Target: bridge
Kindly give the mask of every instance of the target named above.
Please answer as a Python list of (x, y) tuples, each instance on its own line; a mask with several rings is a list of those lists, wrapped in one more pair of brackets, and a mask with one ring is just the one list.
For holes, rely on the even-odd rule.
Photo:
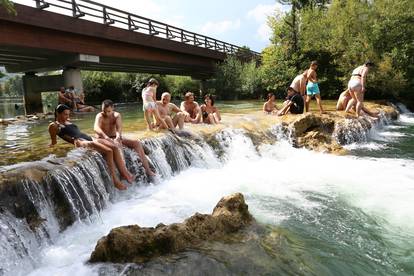
[[(87, 0), (33, 0), (33, 6), (15, 4), (17, 15), (10, 14), (0, 7), (0, 65), (5, 65), (7, 72), (25, 72), (24, 83), (27, 113), (39, 112), (41, 107), (39, 92), (56, 90), (60, 86), (74, 85), (77, 89), (82, 89), (80, 70), (128, 72), (139, 72), (178, 75), (186, 75), (201, 79), (205, 79), (212, 75), (216, 63), (224, 60), (228, 54), (238, 54), (260, 56), (258, 53), (206, 36), (91, 1)], [(64, 69), (61, 76), (50, 76), (43, 80), (35, 73)]]

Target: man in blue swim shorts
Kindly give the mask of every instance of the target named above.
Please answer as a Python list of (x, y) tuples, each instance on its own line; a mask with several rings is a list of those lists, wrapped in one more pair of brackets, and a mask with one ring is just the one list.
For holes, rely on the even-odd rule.
[(325, 113), (324, 112), (321, 102), (320, 92), (317, 80), (317, 77), (316, 70), (318, 66), (317, 61), (312, 61), (310, 67), (307, 72), (307, 76), (308, 82), (306, 88), (306, 99), (305, 108), (307, 113), (309, 110), (309, 103), (313, 96), (315, 96), (320, 113), (321, 114)]

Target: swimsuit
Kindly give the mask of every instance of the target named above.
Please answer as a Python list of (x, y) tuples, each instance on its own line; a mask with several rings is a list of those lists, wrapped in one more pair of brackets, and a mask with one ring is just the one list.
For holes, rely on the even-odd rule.
[(143, 105), (143, 111), (149, 110), (152, 109), (156, 109), (157, 107), (157, 106), (155, 102), (145, 102)]
[(143, 107), (143, 111), (146, 111), (152, 109), (156, 109), (157, 107), (156, 103), (153, 100), (153, 93), (155, 92), (151, 91), (155, 88), (149, 87), (145, 87), (142, 91)]
[(92, 141), (92, 138), (86, 134), (82, 133), (79, 129), (75, 124), (62, 124), (58, 123), (59, 128), (58, 131), (57, 135), (64, 140), (68, 142), (73, 143), (74, 140), (79, 139), (88, 141)]
[(310, 81), (309, 81), (306, 87), (307, 95), (314, 96), (312, 95), (320, 94), (320, 89), (319, 91), (318, 83), (314, 83)]
[(352, 91), (360, 90), (361, 87), (362, 89), (361, 76), (361, 71), (364, 69), (362, 68), (364, 67), (360, 66), (356, 68), (355, 68), (352, 73), (352, 76), (356, 76), (361, 77), (357, 79), (351, 79), (348, 83), (348, 89)]
[(303, 98), (300, 94), (296, 93), (295, 94), (291, 96), (288, 98), (292, 103), (292, 105), (290, 107), (290, 113), (295, 114), (302, 114), (304, 109), (304, 103)]

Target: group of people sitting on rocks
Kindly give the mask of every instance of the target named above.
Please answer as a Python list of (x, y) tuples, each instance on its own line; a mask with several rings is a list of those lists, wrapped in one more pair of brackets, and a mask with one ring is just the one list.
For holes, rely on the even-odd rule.
[[(101, 107), (101, 111), (96, 116), (94, 124), (95, 137), (92, 137), (80, 131), (78, 127), (70, 121), (70, 117), (71, 111), (79, 110), (79, 105), (84, 105), (83, 100), (78, 101), (74, 94), (73, 95), (62, 88), (59, 93), (60, 93), (59, 99), (61, 103), (55, 108), (55, 118), (53, 122), (49, 124), (48, 130), (51, 138), (50, 148), (57, 143), (57, 136), (66, 141), (76, 146), (95, 150), (102, 154), (107, 164), (115, 187), (121, 190), (127, 189), (127, 186), (121, 182), (116, 173), (116, 168), (119, 172), (120, 176), (130, 183), (134, 180), (134, 176), (129, 172), (122, 156), (122, 145), (132, 149), (137, 153), (148, 176), (155, 176), (155, 172), (151, 169), (140, 141), (127, 138), (122, 136), (122, 122), (121, 113), (114, 111), (114, 103), (110, 100), (103, 100)], [(195, 102), (193, 93), (189, 92), (185, 93), (185, 99), (181, 104), (181, 109), (171, 102), (171, 95), (167, 92), (163, 93), (160, 101), (156, 101), (156, 90), (158, 86), (158, 81), (154, 79), (150, 79), (142, 92), (144, 116), (150, 130), (161, 129), (168, 129), (173, 131), (177, 127), (182, 130), (185, 122), (196, 124), (203, 122), (209, 124), (215, 124), (220, 122), (221, 118), (219, 111), (214, 105), (214, 98), (210, 95), (205, 95), (205, 104), (200, 106)]]
[[(309, 68), (302, 73), (296, 76), (287, 90), (287, 96), (281, 109), (278, 109), (276, 105), (276, 98), (273, 93), (269, 93), (266, 101), (263, 106), (263, 111), (268, 114), (274, 114), (281, 116), (288, 113), (295, 114), (302, 114), (304, 110), (307, 112), (309, 111), (309, 103), (313, 96), (316, 99), (320, 114), (324, 113), (321, 100), (316, 71), (318, 67), (317, 61), (312, 61)], [(349, 80), (347, 89), (340, 94), (336, 108), (338, 111), (342, 111), (350, 112), (351, 110), (355, 110), (356, 116), (360, 116), (363, 112), (372, 117), (377, 117), (378, 113), (369, 110), (363, 105), (366, 81), (366, 78), (370, 68), (375, 65), (371, 61), (367, 61), (366, 63), (354, 69)]]
[(217, 107), (214, 106), (214, 97), (208, 93), (204, 98), (205, 103), (200, 106), (194, 99), (194, 94), (191, 92), (187, 92), (184, 97), (184, 101), (181, 102), (180, 108), (171, 102), (171, 95), (167, 92), (163, 93), (160, 101), (156, 101), (156, 91), (159, 84), (157, 80), (153, 78), (151, 78), (143, 89), (142, 94), (144, 116), (149, 130), (160, 129), (165, 129), (174, 130), (178, 124), (179, 129), (183, 129), (184, 123), (189, 123), (196, 124), (201, 123), (212, 124), (216, 124), (220, 123), (221, 119), (220, 113)]
[(87, 105), (85, 103), (85, 95), (84, 91), (80, 91), (77, 89), (75, 89), (73, 85), (68, 87), (66, 90), (64, 86), (59, 89), (58, 96), (58, 100), (59, 104), (64, 104), (68, 106), (72, 111), (81, 112), (93, 112), (96, 110), (93, 106)]
[[(133, 140), (122, 136), (122, 123), (121, 114), (114, 110), (114, 103), (110, 100), (102, 101), (101, 110), (96, 116), (94, 126), (95, 137), (82, 133), (76, 125), (69, 121), (70, 111), (94, 111), (93, 107), (85, 105), (83, 93), (77, 94), (73, 86), (66, 90), (63, 86), (59, 92), (59, 104), (55, 110), (55, 120), (49, 126), (51, 141), (50, 146), (56, 145), (56, 135), (77, 147), (89, 148), (100, 152), (106, 160), (115, 187), (122, 190), (127, 188), (117, 176), (115, 169), (117, 168), (121, 176), (131, 183), (135, 177), (127, 170), (125, 162), (122, 156), (122, 145), (134, 150), (138, 155), (148, 176), (155, 176), (154, 172), (150, 167), (142, 146), (139, 140)], [(200, 106), (194, 99), (194, 95), (191, 91), (186, 93), (181, 103), (180, 108), (171, 102), (171, 95), (167, 92), (163, 93), (160, 101), (156, 101), (156, 91), (159, 85), (157, 79), (151, 78), (146, 84), (142, 91), (144, 117), (149, 130), (167, 129), (175, 133), (175, 128), (183, 129), (185, 123), (197, 124), (201, 123), (212, 124), (218, 124), (221, 120), (220, 112), (214, 104), (214, 97), (209, 94), (204, 97), (204, 103)], [(316, 70), (318, 66), (317, 61), (313, 61), (308, 69), (301, 74), (296, 76), (287, 90), (287, 97), (281, 109), (277, 109), (275, 102), (275, 95), (270, 92), (263, 106), (264, 112), (281, 116), (288, 113), (295, 114), (301, 114), (304, 110), (308, 111), (311, 98), (315, 97), (321, 114), (324, 113), (317, 81)], [(351, 109), (355, 109), (356, 115), (360, 116), (362, 111), (371, 116), (377, 117), (377, 113), (369, 111), (363, 104), (366, 80), (369, 68), (373, 66), (373, 62), (367, 62), (353, 70), (347, 90), (341, 93), (337, 105), (337, 110), (344, 110), (348, 113)]]

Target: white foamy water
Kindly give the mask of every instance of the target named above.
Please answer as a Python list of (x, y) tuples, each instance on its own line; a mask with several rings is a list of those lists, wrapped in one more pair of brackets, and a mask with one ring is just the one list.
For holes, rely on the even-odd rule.
[(235, 192), (241, 192), (245, 195), (251, 211), (260, 222), (277, 225), (295, 214), (287, 214), (275, 209), (269, 209), (262, 205), (262, 198), (269, 197), (275, 200), (286, 200), (300, 209), (311, 210), (321, 204), (311, 200), (307, 195), (313, 192), (322, 194), (329, 198), (341, 198), (348, 204), (374, 217), (380, 217), (383, 229), (400, 229), (400, 235), (414, 232), (414, 217), (411, 212), (414, 208), (414, 160), (361, 158), (349, 156), (341, 157), (317, 153), (301, 149), (294, 149), (286, 142), (281, 142), (274, 145), (262, 145), (257, 152), (249, 139), (240, 132), (233, 131), (228, 135), (223, 135), (223, 143), (227, 143), (226, 161), (221, 167), (217, 167), (217, 160), (211, 162), (211, 167), (192, 167), (157, 185), (133, 189), (129, 189), (127, 196), (119, 202), (111, 205), (101, 213), (100, 218), (90, 223), (80, 222), (63, 232), (54, 245), (44, 248), (40, 255), (38, 268), (29, 275), (96, 275), (99, 265), (85, 265), (98, 239), (109, 232), (111, 228), (123, 225), (136, 224), (143, 226), (154, 226), (161, 222), (165, 224), (181, 221), (196, 212), (211, 213), (215, 205), (222, 196)]

